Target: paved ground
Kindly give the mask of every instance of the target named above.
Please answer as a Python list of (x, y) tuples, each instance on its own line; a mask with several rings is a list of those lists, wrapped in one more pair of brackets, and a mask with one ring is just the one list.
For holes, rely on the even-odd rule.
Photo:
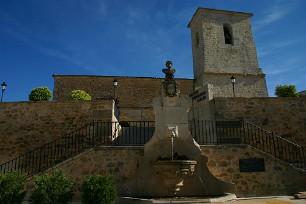
[[(239, 198), (235, 200), (231, 201), (223, 202), (214, 202), (214, 204), (306, 204), (306, 199), (295, 199), (291, 196), (279, 196), (277, 197), (263, 197), (245, 198)], [(71, 204), (82, 204), (82, 202), (78, 202), (74, 201), (76, 202), (71, 202)], [(23, 202), (23, 204), (27, 204), (30, 202)]]
[[(281, 196), (279, 197), (267, 197), (261, 198), (255, 197), (257, 198), (251, 198), (245, 199), (241, 198), (234, 201), (229, 201), (221, 204), (306, 204), (306, 199), (294, 199), (293, 197), (289, 196)], [(222, 203), (217, 203), (220, 204)]]

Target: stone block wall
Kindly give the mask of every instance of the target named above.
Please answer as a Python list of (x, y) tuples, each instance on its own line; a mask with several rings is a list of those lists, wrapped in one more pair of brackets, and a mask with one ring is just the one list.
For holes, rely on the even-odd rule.
[[(196, 12), (188, 26), (192, 31), (193, 36), (192, 40), (193, 56), (195, 79), (199, 77), (201, 72), (230, 73), (257, 74), (261, 72), (261, 70), (258, 65), (257, 55), (251, 27), (251, 19), (252, 14), (248, 13), (235, 12), (203, 8), (199, 8)], [(225, 44), (224, 32), (223, 27), (226, 25), (230, 29), (233, 40), (232, 44)], [(201, 56), (197, 57), (199, 52)], [(204, 64), (201, 63), (202, 60)], [(202, 67), (197, 64), (202, 65)]]
[[(128, 179), (136, 175), (138, 166), (138, 161), (144, 155), (143, 147), (117, 147), (99, 146), (86, 151), (73, 158), (67, 160), (51, 168), (46, 171), (47, 173), (51, 173), (56, 170), (62, 170), (65, 175), (71, 177), (75, 182), (74, 188), (75, 192), (74, 199), (81, 200), (81, 187), (85, 176), (94, 175), (106, 175), (111, 174), (115, 176), (118, 195), (129, 193), (130, 190), (127, 184)], [(33, 190), (34, 177), (31, 177), (28, 181), (27, 186), (27, 190), (29, 194)]]
[[(202, 155), (205, 155), (208, 159), (207, 165), (212, 174), (223, 181), (236, 183), (236, 195), (239, 197), (292, 194), (306, 189), (305, 172), (300, 171), (255, 149), (244, 145), (226, 145), (222, 146), (216, 145), (210, 146), (201, 146)], [(65, 175), (70, 176), (76, 181), (75, 187), (76, 195), (76, 199), (81, 199), (81, 187), (84, 177), (88, 175), (101, 174), (99, 175), (115, 174), (118, 195), (126, 195), (133, 194), (130, 189), (128, 180), (137, 174), (139, 166), (139, 162), (144, 158), (144, 151), (143, 147), (111, 147), (101, 146), (87, 151), (48, 170), (47, 172), (51, 172), (57, 169), (61, 169)], [(239, 165), (239, 159), (246, 159), (249, 158), (263, 158), (265, 165), (265, 172), (240, 172)], [(32, 178), (29, 182), (28, 191), (31, 191)]]
[[(204, 73), (203, 77), (196, 80), (195, 82), (195, 86), (199, 86), (197, 84), (213, 84), (212, 92), (213, 90), (213, 97), (234, 97), (235, 92), (235, 97), (244, 97), (248, 98), (257, 97), (268, 97), (268, 92), (266, 84), (265, 75), (263, 74), (254, 75), (232, 74), (220, 74), (208, 73)], [(231, 83), (231, 76), (235, 76), (236, 80), (234, 88), (234, 93), (233, 92), (233, 87)]]
[(227, 119), (232, 120), (239, 119), (243, 119), (252, 123), (262, 128), (274, 133), (302, 146), (306, 147), (306, 98), (215, 98), (212, 102), (215, 108), (215, 120), (225, 120)]
[[(239, 197), (266, 196), (277, 195), (293, 195), (293, 194), (306, 189), (306, 174), (304, 171), (298, 170), (287, 164), (249, 146), (241, 145), (225, 145), (223, 146), (201, 146), (203, 155), (205, 155), (208, 159), (207, 165), (212, 174), (223, 181), (235, 183), (236, 185), (236, 195)], [(249, 158), (260, 158), (264, 159), (265, 170), (261, 172), (240, 172), (239, 159), (247, 159)]]
[[(117, 95), (119, 102), (119, 106), (126, 108), (126, 107), (131, 108), (151, 107), (150, 105), (153, 98), (161, 93), (161, 88), (164, 78), (138, 77), (105, 76), (89, 76), (67, 75), (53, 75), (54, 79), (54, 100), (59, 101), (64, 101), (68, 100), (68, 97), (72, 90), (77, 89), (85, 90), (92, 96), (92, 100), (98, 100), (110, 97), (113, 98), (114, 94), (114, 90), (113, 81), (115, 78), (118, 82)], [(185, 94), (187, 95), (193, 91), (193, 79), (179, 79), (178, 77), (177, 81), (181, 83), (181, 94)]]
[(113, 101), (93, 102), (88, 101), (78, 102), (71, 102), (22, 102), (0, 103), (0, 164), (1, 164), (45, 143), (64, 135), (95, 120), (101, 120), (110, 121), (115, 120), (113, 109)]
[[(114, 91), (113, 81), (115, 77), (118, 82), (117, 92), (117, 96), (120, 113), (120, 120), (127, 120), (131, 121), (140, 120), (154, 120), (154, 114), (151, 108), (151, 102), (154, 97), (161, 94), (161, 88), (164, 78), (140, 77), (131, 77), (109, 76), (95, 76), (61, 75), (53, 75), (54, 79), (54, 92), (53, 96), (55, 101), (67, 101), (72, 90), (79, 89), (83, 90), (89, 93), (93, 100), (98, 100), (113, 99)], [(178, 78), (177, 80), (181, 85), (181, 94), (188, 95), (193, 91), (193, 79), (182, 79)]]
[[(195, 82), (194, 83), (194, 88), (206, 84), (212, 84), (214, 87), (214, 97), (231, 97), (233, 96), (230, 78), (233, 75), (236, 79), (236, 93), (241, 97), (267, 97), (268, 94), (265, 77), (262, 70), (258, 64), (256, 48), (251, 27), (251, 15), (253, 14), (203, 8), (199, 8), (194, 15), (188, 26), (191, 30), (192, 40), (193, 69)], [(226, 27), (231, 31), (232, 39), (232, 44), (225, 44), (224, 27)]]

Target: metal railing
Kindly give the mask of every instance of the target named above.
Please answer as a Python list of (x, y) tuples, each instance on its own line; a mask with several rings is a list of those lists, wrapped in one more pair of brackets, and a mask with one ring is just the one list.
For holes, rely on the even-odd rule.
[[(30, 176), (45, 170), (78, 154), (97, 145), (118, 146), (141, 146), (148, 142), (153, 135), (155, 130), (155, 121), (129, 121), (125, 122), (93, 122), (87, 125), (61, 137), (23, 154), (18, 157), (0, 165), (0, 173), (15, 171)], [(190, 131), (195, 140), (200, 144), (246, 144), (265, 152), (298, 168), (305, 169), (306, 167), (305, 153), (304, 148), (285, 139), (246, 121), (189, 121), (189, 127)]]
[(115, 145), (138, 145), (143, 144), (151, 138), (154, 132), (154, 122), (148, 121), (143, 121), (139, 122), (136, 121), (123, 123), (126, 126), (121, 126), (120, 122), (93, 122), (72, 132), (25, 153), (7, 162), (0, 165), (0, 173), (4, 173), (14, 171), (25, 174), (29, 177), (35, 174), (45, 170), (78, 154), (97, 145), (106, 145), (110, 146)]
[(153, 121), (121, 121), (123, 122), (119, 122), (120, 128), (118, 135), (118, 137), (113, 140), (112, 143), (113, 146), (141, 146), (148, 142), (150, 140), (154, 133), (155, 129), (155, 122)]
[(298, 168), (306, 169), (306, 164), (305, 151), (303, 147), (281, 137), (273, 133), (263, 129), (249, 122), (245, 121), (190, 121), (189, 124), (190, 131), (195, 140), (200, 144), (244, 144), (249, 145), (264, 152), (265, 152)]

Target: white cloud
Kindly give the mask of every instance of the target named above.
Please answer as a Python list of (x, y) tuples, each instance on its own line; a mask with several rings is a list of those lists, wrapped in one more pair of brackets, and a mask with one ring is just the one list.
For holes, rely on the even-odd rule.
[(271, 5), (267, 5), (267, 8), (263, 10), (263, 17), (255, 22), (254, 23), (253, 30), (259, 30), (267, 26), (280, 20), (286, 16), (293, 11), (297, 6), (296, 2), (292, 1), (288, 1), (278, 0), (277, 1), (273, 1), (273, 4)]
[(261, 46), (258, 46), (257, 51), (257, 53), (259, 57), (264, 57), (273, 54), (285, 51), (281, 48), (284, 48), (288, 49), (288, 47), (292, 46), (302, 41), (302, 39), (291, 39), (293, 40), (287, 39), (289, 40), (285, 40), (281, 41), (279, 40), (272, 42), (265, 43)]

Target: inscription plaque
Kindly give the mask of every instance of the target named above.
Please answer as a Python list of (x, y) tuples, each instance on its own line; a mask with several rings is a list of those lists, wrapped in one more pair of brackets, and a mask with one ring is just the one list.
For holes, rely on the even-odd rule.
[(263, 172), (265, 171), (265, 167), (264, 158), (249, 158), (245, 159), (239, 159), (239, 164), (240, 172)]

